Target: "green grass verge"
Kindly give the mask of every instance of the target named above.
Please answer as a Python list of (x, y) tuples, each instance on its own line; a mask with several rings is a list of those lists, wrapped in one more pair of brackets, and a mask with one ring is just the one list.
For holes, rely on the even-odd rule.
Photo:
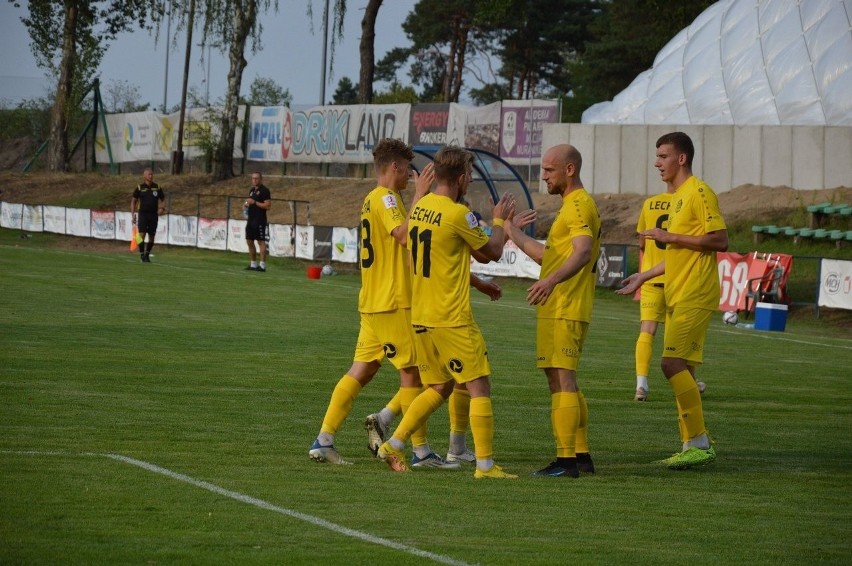
[[(396, 389), (397, 377), (387, 366), (361, 394), (335, 444), (356, 463), (351, 467), (319, 466), (306, 457), (335, 383), (349, 366), (357, 330), (357, 274), (345, 274), (309, 281), (300, 262), (273, 259), (268, 273), (244, 272), (242, 255), (157, 246), (153, 265), (140, 264), (135, 254), (73, 252), (55, 248), (48, 234), (21, 241), (17, 232), (0, 230), (0, 474), (0, 563), (185, 563), (224, 564), (337, 563), (362, 564), (423, 562), (411, 549), (430, 552), (450, 563), (510, 564), (595, 563), (849, 563), (851, 554), (852, 332), (810, 320), (791, 320), (785, 333), (766, 333), (723, 326), (720, 316), (711, 326), (701, 378), (709, 385), (703, 405), (719, 456), (715, 464), (697, 471), (673, 472), (648, 464), (678, 449), (673, 397), (656, 369), (648, 402), (634, 404), (633, 350), (637, 329), (638, 305), (600, 289), (579, 377), (590, 404), (592, 449), (599, 473), (576, 480), (533, 479), (527, 473), (549, 462), (554, 452), (545, 379), (534, 363), (534, 312), (524, 301), (526, 281), (504, 281), (505, 298), (493, 304), (474, 292), (474, 311), (487, 340), (493, 371), (496, 459), (506, 470), (521, 474), (519, 481), (475, 482), (472, 471), (393, 474), (368, 454), (360, 418), (380, 408)], [(124, 455), (274, 506), (265, 509), (157, 471), (109, 458), (104, 454)], [(447, 417), (443, 406), (430, 421), (430, 439), (436, 451), (446, 451)], [(306, 522), (306, 516), (376, 537), (372, 542)]]

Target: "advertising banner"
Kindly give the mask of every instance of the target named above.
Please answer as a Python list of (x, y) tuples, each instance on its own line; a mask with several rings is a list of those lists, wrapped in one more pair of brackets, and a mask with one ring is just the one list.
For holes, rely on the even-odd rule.
[(730, 252), (717, 252), (717, 262), (720, 285), (720, 300), (719, 309), (723, 311), (737, 311), (743, 303), (746, 283), (748, 277), (749, 265), (748, 259), (749, 255)]
[[(171, 161), (171, 152), (177, 149), (177, 136), (180, 116), (179, 112), (165, 115), (150, 111), (131, 113), (107, 114), (105, 118), (109, 134), (110, 148), (113, 162), (119, 163), (138, 161)], [(203, 140), (209, 140), (218, 135), (217, 113), (221, 112), (222, 108), (191, 108), (186, 110), (184, 122), (183, 147), (185, 160), (204, 155)], [(100, 163), (110, 163), (101, 121), (98, 121), (95, 141), (96, 149), (96, 160)], [(234, 158), (242, 158), (242, 153), (239, 142), (242, 138), (242, 129), (238, 123), (235, 138)], [(241, 120), (245, 112), (245, 106), (239, 106), (238, 117)]]
[(852, 261), (822, 259), (820, 270), (821, 275), (818, 300), (819, 306), (852, 310)]
[(21, 229), (32, 232), (42, 232), (44, 224), (43, 219), (43, 212), (42, 205), (24, 205), (22, 209), (22, 214)]
[(302, 259), (314, 259), (314, 226), (305, 226), (297, 225), (296, 228), (295, 245), (296, 257)]
[(0, 227), (15, 229), (21, 229), (23, 209), (23, 205), (21, 204), (3, 202), (0, 208)]
[(270, 230), (269, 255), (276, 257), (295, 257), (294, 234), (294, 230), (292, 225), (287, 225), (273, 224), (269, 226)]
[(602, 287), (613, 288), (621, 286), (621, 282), (627, 275), (626, 271), (627, 265), (627, 246), (622, 244), (604, 244), (600, 246), (600, 254), (597, 261), (597, 270), (596, 286)]
[(558, 122), (558, 106), (556, 100), (507, 101), (502, 101), (501, 114), (500, 147), (499, 155), (511, 164), (527, 164), (531, 160), (537, 161), (541, 156), (541, 147), (544, 125)]
[(227, 245), (227, 250), (242, 253), (248, 253), (248, 247), (245, 240), (245, 232), (246, 220), (236, 220), (232, 219), (228, 220)]
[(282, 161), (282, 131), (285, 117), (287, 116), (288, 108), (283, 106), (263, 107), (254, 107), (250, 107), (247, 152), (247, 159), (255, 161), (265, 161), (278, 162)]
[(66, 234), (69, 235), (88, 237), (91, 235), (91, 212), (87, 209), (66, 208)]
[(63, 234), (65, 233), (66, 213), (65, 207), (55, 206), (43, 206), (44, 224), (44, 231), (49, 232)]
[(331, 259), (334, 261), (348, 263), (357, 263), (358, 259), (358, 229), (352, 228), (334, 227), (332, 235), (332, 254)]
[(415, 104), (411, 110), (408, 143), (414, 146), (438, 146), (447, 144), (447, 129), (450, 107), (450, 103)]
[(450, 106), (447, 129), (447, 143), (460, 146), (485, 150), (497, 155), (499, 151), (500, 123), (500, 114), (501, 102), (496, 102), (482, 107), (466, 107), (452, 102)]
[(372, 147), (381, 139), (387, 137), (407, 140), (411, 105), (407, 104), (385, 105), (352, 105), (312, 107), (301, 110), (289, 110), (283, 119), (281, 153), (283, 162), (315, 163), (335, 161), (353, 163), (372, 163)]
[(195, 246), (197, 239), (197, 217), (192, 216), (168, 215), (168, 222), (169, 227), (168, 234), (168, 243), (172, 245), (187, 246)]
[(198, 218), (197, 229), (198, 240), (196, 245), (200, 248), (218, 250), (227, 250), (228, 221), (224, 219), (218, 219)]
[(115, 230), (115, 239), (121, 241), (130, 242), (133, 234), (132, 214), (130, 212), (116, 211), (115, 214), (116, 221)]
[(540, 272), (540, 266), (516, 246), (514, 242), (508, 240), (504, 246), (503, 252), (501, 258), (498, 262), (492, 262), (485, 264), (480, 263), (471, 257), (471, 271), (478, 275), (527, 278), (534, 279), (538, 279)]
[(91, 210), (91, 236), (98, 239), (104, 239), (115, 240), (115, 211), (107, 211)]

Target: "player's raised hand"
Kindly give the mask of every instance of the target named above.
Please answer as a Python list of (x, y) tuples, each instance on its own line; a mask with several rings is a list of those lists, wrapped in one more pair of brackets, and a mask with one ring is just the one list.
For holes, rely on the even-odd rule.
[(505, 220), (511, 217), (514, 213), (516, 202), (514, 195), (509, 192), (505, 192), (495, 206), (494, 206), (492, 214), (495, 219), (499, 218)]
[(415, 184), (415, 192), (417, 196), (422, 196), (426, 194), (430, 191), (431, 187), (435, 180), (434, 164), (430, 161), (419, 174), (415, 170), (412, 173)]
[(509, 219), (515, 228), (522, 229), (534, 222), (536, 220), (537, 214), (534, 209), (529, 209), (515, 214)]

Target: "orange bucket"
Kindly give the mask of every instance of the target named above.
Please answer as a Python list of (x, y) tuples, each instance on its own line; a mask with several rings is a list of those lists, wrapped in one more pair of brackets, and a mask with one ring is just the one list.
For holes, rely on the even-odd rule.
[(320, 279), (322, 272), (322, 268), (318, 266), (307, 266), (307, 277), (310, 279)]

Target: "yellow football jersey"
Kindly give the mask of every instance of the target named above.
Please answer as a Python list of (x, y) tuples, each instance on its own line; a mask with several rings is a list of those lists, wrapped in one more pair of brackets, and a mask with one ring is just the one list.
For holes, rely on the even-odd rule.
[(600, 238), (601, 222), (598, 210), (594, 201), (584, 189), (578, 189), (571, 192), (563, 198), (563, 203), (551, 227), (545, 245), (540, 278), (546, 277), (563, 264), (573, 252), (573, 238), (580, 236), (590, 236), (593, 240), (590, 261), (582, 270), (569, 279), (558, 284), (544, 304), (537, 307), (537, 317), (542, 318), (551, 318), (590, 322), (596, 281), (597, 262), (600, 254)]
[(360, 254), (362, 286), (359, 295), (359, 311), (363, 313), (375, 313), (411, 307), (411, 287), (407, 259), (407, 250), (390, 234), (394, 229), (403, 224), (408, 214), (399, 192), (378, 185), (363, 200), (360, 222)]
[[(669, 221), (669, 210), (672, 198), (672, 193), (665, 192), (648, 198), (644, 202), (641, 209), (636, 229), (636, 233), (653, 228), (668, 229)], [(646, 271), (663, 261), (666, 247), (663, 243), (646, 238), (640, 271)], [(645, 284), (652, 284), (663, 283), (664, 276), (660, 275), (647, 281)]]
[(411, 257), (413, 303), (412, 308), (412, 324), (433, 327), (455, 327), (470, 324), (473, 320), (470, 304), (470, 250), (483, 247), (490, 240), (478, 223), (473, 213), (464, 205), (454, 202), (448, 197), (430, 193), (419, 200), (412, 210), (409, 220), (409, 240), (408, 245)]
[[(700, 252), (672, 244), (668, 244), (665, 256), (665, 292), (666, 302), (669, 308), (678, 306), (718, 310), (720, 293), (716, 252)], [(679, 234), (701, 236), (710, 232), (727, 229), (719, 209), (717, 195), (706, 183), (693, 175), (679, 187), (673, 195), (670, 216), (669, 232)]]

